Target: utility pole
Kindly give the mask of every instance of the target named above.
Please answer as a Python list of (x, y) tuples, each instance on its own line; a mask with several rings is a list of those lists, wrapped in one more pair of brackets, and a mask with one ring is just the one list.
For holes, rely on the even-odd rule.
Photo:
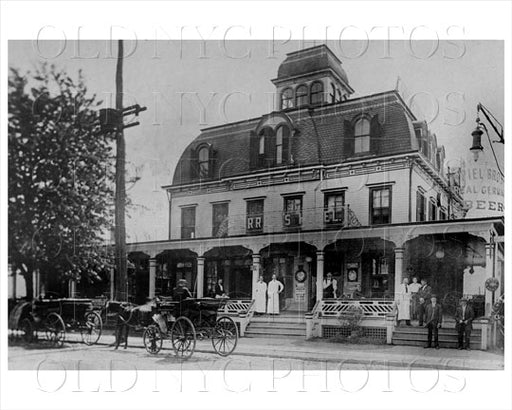
[[(125, 163), (126, 151), (123, 127), (121, 123), (117, 128), (116, 133), (116, 172), (115, 195), (115, 254), (116, 276), (116, 300), (124, 301), (128, 300), (127, 288), (128, 284), (127, 277), (126, 233), (125, 220), (126, 189), (125, 182)], [(123, 41), (121, 38), (118, 42), (118, 52), (116, 70), (116, 100), (115, 107), (118, 112), (123, 112)]]
[(103, 133), (114, 134), (116, 143), (115, 204), (114, 239), (115, 253), (114, 292), (113, 292), (115, 300), (124, 301), (128, 300), (127, 254), (126, 247), (125, 207), (126, 203), (126, 184), (125, 186), (126, 172), (125, 166), (126, 160), (126, 149), (124, 137), (124, 129), (138, 125), (140, 122), (131, 122), (127, 124), (123, 124), (123, 116), (132, 115), (138, 116), (141, 111), (145, 111), (147, 107), (142, 107), (138, 104), (123, 108), (123, 59), (124, 57), (123, 40), (118, 40), (118, 52), (116, 68), (116, 92), (115, 109), (111, 108), (101, 109), (99, 112), (99, 120), (101, 129)]

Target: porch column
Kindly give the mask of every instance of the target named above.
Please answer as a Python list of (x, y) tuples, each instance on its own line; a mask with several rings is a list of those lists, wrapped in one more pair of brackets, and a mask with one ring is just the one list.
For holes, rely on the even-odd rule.
[(255, 300), (256, 296), (255, 291), (256, 293), (256, 287), (258, 279), (259, 279), (261, 267), (261, 258), (260, 254), (253, 254), (252, 257), (252, 299)]
[(317, 259), (316, 272), (317, 277), (316, 284), (316, 300), (317, 302), (323, 299), (323, 293), (324, 259), (324, 251), (321, 250), (316, 252)]
[(203, 257), (197, 257), (197, 275), (196, 284), (197, 290), (196, 297), (198, 298), (202, 298), (203, 296), (204, 280), (204, 266), (205, 258)]
[(397, 292), (402, 282), (403, 272), (403, 264), (404, 252), (404, 248), (398, 247), (394, 249), (395, 255), (395, 272), (394, 270), (395, 278), (394, 285), (395, 301), (397, 298)]
[(153, 299), (155, 297), (156, 279), (156, 275), (157, 259), (152, 257), (149, 260), (149, 298)]
[[(494, 249), (495, 243), (488, 243), (485, 245), (486, 253), (485, 278), (486, 280), (489, 278), (494, 277)], [(493, 292), (492, 292), (484, 288), (485, 296), (485, 316), (489, 316), (491, 312), (493, 303)]]

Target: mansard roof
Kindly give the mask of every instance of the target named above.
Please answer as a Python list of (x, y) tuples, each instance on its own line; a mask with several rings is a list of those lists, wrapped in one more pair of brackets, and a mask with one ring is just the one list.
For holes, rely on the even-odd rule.
[(250, 137), (269, 116), (275, 116), (274, 121), (280, 121), (279, 117), (287, 116), (284, 122), (293, 129), (290, 145), (292, 161), (287, 167), (301, 167), (322, 164), (327, 166), (365, 158), (360, 155), (356, 158), (348, 157), (344, 151), (345, 121), (356, 121), (361, 115), (371, 118), (377, 117), (380, 124), (380, 141), (378, 153), (367, 154), (369, 157), (384, 156), (419, 150), (418, 142), (415, 135), (413, 123), (416, 119), (397, 92), (395, 90), (317, 107), (301, 108), (272, 113), (265, 116), (203, 129), (200, 134), (184, 151), (176, 167), (172, 185), (181, 185), (198, 181), (192, 175), (190, 163), (193, 159), (195, 150), (201, 145), (206, 144), (211, 147), (215, 159), (214, 163), (213, 180), (238, 176), (255, 172), (250, 167)]

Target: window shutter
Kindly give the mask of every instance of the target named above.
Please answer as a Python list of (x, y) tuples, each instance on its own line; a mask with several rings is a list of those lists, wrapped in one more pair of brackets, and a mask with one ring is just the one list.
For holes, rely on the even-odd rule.
[(288, 164), (290, 160), (290, 129), (286, 126), (282, 128), (283, 132), (282, 141), (282, 163), (284, 164)]
[(370, 151), (376, 154), (378, 154), (381, 147), (380, 148), (381, 138), (381, 127), (380, 123), (378, 119), (378, 115), (377, 114), (371, 118), (370, 125)]
[(257, 134), (253, 131), (250, 132), (249, 151), (249, 159), (250, 169), (254, 169), (258, 167), (259, 151), (259, 138)]
[(352, 156), (354, 152), (354, 128), (351, 122), (352, 121), (345, 120), (344, 123), (344, 129), (343, 152), (343, 156), (346, 158)]
[(199, 176), (198, 152), (196, 149), (192, 148), (190, 149), (189, 160), (189, 171), (190, 179), (197, 179)]

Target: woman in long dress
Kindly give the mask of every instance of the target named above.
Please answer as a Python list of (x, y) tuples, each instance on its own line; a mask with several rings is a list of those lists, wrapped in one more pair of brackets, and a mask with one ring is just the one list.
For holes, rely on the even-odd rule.
[(405, 321), (407, 325), (410, 325), (411, 293), (409, 287), (409, 283), (408, 278), (404, 278), (402, 283), (399, 288), (398, 293), (397, 306), (398, 304), (398, 315), (397, 319), (399, 324), (403, 321)]
[(260, 276), (256, 285), (255, 292), (255, 312), (258, 314), (265, 314), (266, 312), (266, 303), (267, 285), (263, 280), (263, 276)]
[(267, 314), (279, 314), (279, 293), (281, 293), (284, 288), (284, 286), (281, 282), (276, 279), (276, 274), (272, 275), (272, 280), (268, 283), (267, 290), (268, 297), (267, 308)]

